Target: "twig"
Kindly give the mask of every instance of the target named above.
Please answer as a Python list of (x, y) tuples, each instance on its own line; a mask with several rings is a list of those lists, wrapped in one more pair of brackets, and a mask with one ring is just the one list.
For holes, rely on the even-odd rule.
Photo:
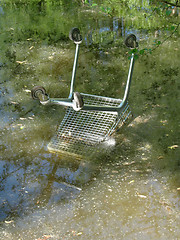
[(159, 1), (167, 4), (171, 6), (178, 7), (180, 7), (179, 3), (178, 5), (179, 1), (179, 0), (176, 1), (176, 3), (172, 3), (165, 0), (163, 0)]
[(177, 30), (180, 25), (180, 23), (178, 23), (176, 27), (172, 33), (166, 38), (162, 41), (160, 45), (158, 45), (151, 50), (154, 51), (156, 49), (165, 42), (171, 37), (172, 37), (172, 36)]

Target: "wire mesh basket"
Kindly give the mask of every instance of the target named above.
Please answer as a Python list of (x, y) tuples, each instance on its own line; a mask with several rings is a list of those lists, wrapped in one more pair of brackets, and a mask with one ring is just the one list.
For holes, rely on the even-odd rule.
[[(95, 147), (101, 142), (106, 140), (115, 131), (117, 127), (120, 127), (124, 124), (131, 114), (128, 102), (120, 113), (115, 112), (99, 111), (87, 111), (83, 110), (79, 111), (74, 111), (71, 107), (67, 107), (65, 115), (56, 132), (55, 136), (53, 137), (48, 145), (48, 149), (53, 152), (66, 153), (72, 154), (77, 156), (93, 152), (93, 147)], [(91, 95), (80, 93), (83, 97), (84, 102), (91, 105), (110, 106), (118, 106), (122, 100), (113, 98), (109, 98), (100, 96)]]

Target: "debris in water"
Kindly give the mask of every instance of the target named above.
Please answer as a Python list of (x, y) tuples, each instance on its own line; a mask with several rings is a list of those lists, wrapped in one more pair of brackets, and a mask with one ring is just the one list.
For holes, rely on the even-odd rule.
[(16, 61), (16, 63), (22, 64), (26, 64), (27, 63), (26, 59), (25, 61)]
[(73, 236), (79, 236), (83, 234), (82, 232), (78, 232), (73, 230), (72, 231)]
[(173, 213), (173, 209), (170, 204), (171, 203), (166, 202), (168, 201), (163, 200), (158, 202), (163, 206), (163, 207), (166, 211), (167, 212), (170, 214)]
[(78, 232), (77, 235), (78, 236), (82, 235), (83, 233), (82, 232)]
[(127, 166), (131, 165), (135, 163), (135, 161), (131, 161), (133, 162), (126, 162), (122, 163), (122, 165)]
[(173, 145), (169, 147), (168, 148), (172, 150), (173, 149), (175, 149), (179, 147), (178, 145)]
[(26, 89), (22, 90), (28, 93), (32, 92), (30, 91), (32, 90)]
[(37, 240), (47, 240), (53, 237), (51, 236), (53, 235), (43, 235), (42, 238), (38, 238)]
[(15, 222), (12, 220), (8, 221), (5, 221), (6, 224), (9, 224)]
[(20, 103), (12, 101), (11, 101), (12, 102), (10, 103), (15, 105)]
[(65, 186), (76, 189), (76, 190), (81, 191), (82, 191), (82, 188), (80, 188), (74, 185), (66, 183), (67, 182), (62, 182)]
[(147, 196), (140, 194), (137, 193), (137, 196), (141, 198), (146, 199), (147, 197)]
[(160, 123), (162, 123), (164, 125), (169, 121), (165, 120), (161, 120)]

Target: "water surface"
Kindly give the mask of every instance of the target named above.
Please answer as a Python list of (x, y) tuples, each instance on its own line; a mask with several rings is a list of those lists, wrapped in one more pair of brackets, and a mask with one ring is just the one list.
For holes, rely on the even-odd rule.
[[(179, 51), (178, 31), (171, 36), (169, 30), (161, 30), (157, 36), (157, 30), (154, 21), (150, 19), (151, 27), (142, 27), (144, 23), (140, 21), (138, 27), (131, 17), (127, 18), (123, 15), (128, 9), (124, 10), (113, 17), (86, 6), (78, 7), (74, 5), (62, 5), (50, 12), (32, 7), (10, 8), (1, 11), (1, 27), (2, 31), (1, 46), (0, 85), (0, 193), (0, 239), (178, 239), (180, 234), (179, 227), (180, 214), (179, 189), (180, 185), (179, 156)], [(129, 101), (133, 114), (130, 124), (123, 127), (106, 143), (106, 151), (90, 157), (86, 156), (81, 160), (48, 152), (47, 145), (64, 115), (65, 111), (61, 106), (43, 106), (31, 99), (30, 90), (36, 85), (41, 85), (45, 87), (51, 97), (68, 97), (75, 46), (68, 38), (69, 29), (75, 26), (80, 26), (84, 39), (80, 52), (76, 83), (76, 89), (81, 92), (122, 98), (129, 65), (128, 52), (123, 43), (126, 36), (130, 33), (136, 33), (140, 48), (154, 49), (151, 54), (144, 54), (152, 51), (144, 50), (136, 61), (133, 76)], [(170, 36), (162, 45), (156, 48), (157, 41), (162, 41)], [(133, 14), (139, 15), (139, 10)]]

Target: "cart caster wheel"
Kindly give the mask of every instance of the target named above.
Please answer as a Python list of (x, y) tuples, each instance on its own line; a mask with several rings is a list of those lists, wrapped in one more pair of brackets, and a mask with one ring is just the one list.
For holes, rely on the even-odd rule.
[(74, 28), (70, 31), (69, 36), (70, 40), (71, 40), (77, 43), (81, 43), (82, 39), (82, 35), (81, 37), (80, 30), (78, 28)]
[(45, 88), (40, 86), (35, 86), (31, 91), (31, 95), (34, 100), (35, 100), (39, 99), (40, 101), (39, 97), (39, 94), (47, 96), (47, 94)]
[(74, 101), (76, 106), (75, 105), (75, 110), (80, 110), (83, 106), (84, 105), (83, 98), (79, 92), (74, 92), (73, 97), (74, 97)]
[(130, 48), (134, 48), (138, 47), (138, 42), (136, 42), (136, 36), (134, 34), (130, 34), (126, 39), (125, 41), (125, 45)]

